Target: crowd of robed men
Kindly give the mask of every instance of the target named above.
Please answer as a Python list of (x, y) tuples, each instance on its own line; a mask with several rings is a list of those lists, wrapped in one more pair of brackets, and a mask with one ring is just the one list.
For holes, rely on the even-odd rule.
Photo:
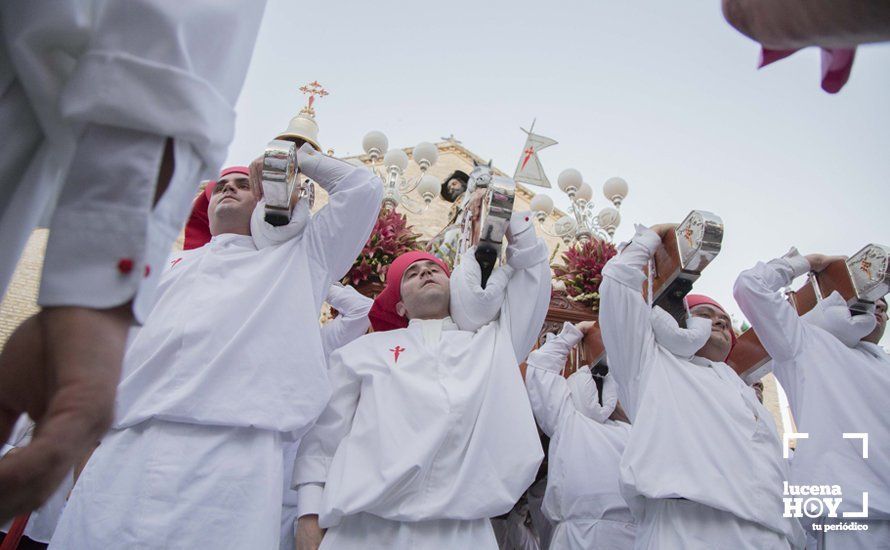
[[(830, 258), (792, 252), (742, 272), (735, 284), (735, 297), (772, 358), (800, 430), (810, 433), (788, 465), (770, 414), (724, 361), (735, 339), (726, 311), (713, 300), (692, 294), (685, 328), (648, 305), (640, 293), (646, 264), (670, 226), (642, 227), (603, 272), (600, 323), (611, 373), (598, 383), (583, 369), (568, 379), (560, 377), (565, 358), (590, 326), (566, 326), (533, 352), (549, 302), (551, 278), (546, 247), (524, 212), (513, 215), (505, 258), (482, 289), (479, 267), (469, 253), (452, 272), (436, 256), (409, 252), (390, 265), (385, 290), (371, 303), (335, 285), (357, 257), (379, 210), (382, 184), (371, 172), (329, 157), (307, 144), (299, 150), (300, 171), (327, 191), (331, 202), (314, 215), (301, 203), (286, 227), (270, 227), (262, 218), (257, 168), (226, 170), (206, 193), (208, 242), (164, 260), (189, 211), (196, 182), (221, 160), (233, 132), (231, 108), (242, 83), (262, 11), (252, 5), (196, 3), (159, 9), (150, 2), (47, 8), (38, 3), (10, 2), (3, 6), (4, 30), (0, 117), (18, 138), (0, 157), (3, 181), (11, 183), (4, 205), (4, 288), (30, 229), (42, 220), (51, 228), (40, 292), (42, 311), (19, 326), (0, 355), (0, 409), (4, 441), (25, 411), (38, 421), (31, 443), (0, 460), (3, 518), (34, 508), (51, 496), (76, 461), (87, 458), (50, 543), (55, 548), (274, 548), (295, 531), (283, 519), (289, 507), (300, 548), (494, 548), (490, 518), (508, 513), (533, 481), (543, 455), (536, 424), (552, 438), (543, 512), (554, 523), (548, 544), (556, 548), (796, 548), (808, 543), (799, 521), (784, 514), (783, 483), (844, 486), (841, 513), (867, 509), (866, 530), (832, 530), (837, 517), (802, 518), (815, 546), (877, 549), (889, 539), (888, 424), (878, 405), (890, 389), (887, 354), (878, 345), (886, 319), (886, 301), (876, 302), (874, 315), (852, 316), (844, 303), (830, 296), (808, 319), (799, 318), (778, 292), (797, 276), (824, 268)], [(208, 15), (229, 30), (227, 46), (187, 39), (206, 29)], [(344, 314), (324, 328), (318, 322), (320, 307), (340, 295)], [(868, 459), (842, 433), (869, 433)], [(148, 35), (171, 46), (158, 51), (136, 38)], [(528, 363), (525, 382), (517, 366)]]

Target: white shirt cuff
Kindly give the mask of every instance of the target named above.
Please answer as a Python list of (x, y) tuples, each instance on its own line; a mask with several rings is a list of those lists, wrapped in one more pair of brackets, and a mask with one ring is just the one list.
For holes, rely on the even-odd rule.
[(297, 155), (300, 172), (318, 184), (329, 193), (334, 192), (337, 185), (358, 168), (344, 161), (326, 155), (314, 149), (309, 143), (305, 143), (299, 150)]
[(564, 322), (563, 326), (558, 336), (562, 337), (571, 347), (575, 346), (583, 339), (584, 335), (574, 324), (568, 322)]
[(641, 246), (647, 250), (650, 256), (654, 255), (656, 251), (661, 244), (661, 239), (654, 231), (639, 224), (635, 225), (636, 233), (631, 242)]
[(313, 514), (317, 515), (320, 513), (323, 493), (324, 485), (319, 483), (307, 483), (299, 486), (296, 490), (297, 494), (297, 505), (300, 517)]
[(512, 213), (510, 223), (509, 221), (508, 236), (512, 239), (524, 233), (533, 226), (532, 216), (530, 211), (517, 211)]
[(806, 257), (802, 256), (795, 247), (792, 247), (781, 259), (787, 262), (790, 267), (791, 267), (794, 278), (807, 273), (812, 269)]

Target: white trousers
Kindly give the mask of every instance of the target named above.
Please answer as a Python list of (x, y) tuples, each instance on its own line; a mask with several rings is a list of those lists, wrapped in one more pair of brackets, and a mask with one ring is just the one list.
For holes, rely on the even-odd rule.
[(730, 513), (684, 499), (647, 499), (644, 505), (643, 517), (637, 527), (635, 549), (644, 550), (787, 550), (792, 548), (791, 543), (782, 535), (753, 522), (741, 519)]
[(50, 544), (50, 548), (70, 550), (120, 550), (273, 549), (278, 547), (282, 498), (282, 449), (280, 433), (267, 430), (198, 425), (149, 419), (133, 427), (109, 432), (91, 458), (77, 482)]
[(387, 520), (368, 514), (362, 513), (344, 517), (338, 525), (328, 529), (319, 550), (464, 550), (497, 550), (498, 546), (489, 519), (469, 520), (432, 520), (416, 522), (403, 522)]

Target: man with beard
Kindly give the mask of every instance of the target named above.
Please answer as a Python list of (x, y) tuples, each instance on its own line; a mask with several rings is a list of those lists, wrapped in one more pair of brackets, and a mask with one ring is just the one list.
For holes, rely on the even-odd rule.
[(457, 170), (444, 179), (441, 186), (440, 195), (443, 200), (452, 203), (448, 221), (440, 232), (430, 240), (428, 249), (449, 265), (453, 265), (458, 251), (457, 249), (461, 234), (460, 217), (462, 210), (463, 196), (467, 189), (469, 178), (468, 173)]

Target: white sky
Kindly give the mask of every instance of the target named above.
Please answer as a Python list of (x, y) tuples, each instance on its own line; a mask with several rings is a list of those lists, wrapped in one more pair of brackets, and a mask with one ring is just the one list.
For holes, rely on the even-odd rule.
[[(597, 208), (607, 204), (600, 192), (602, 181), (617, 174), (631, 185), (615, 240), (625, 240), (633, 233), (633, 223), (679, 222), (693, 207), (720, 214), (726, 225), (723, 251), (696, 285), (696, 291), (711, 294), (740, 316), (730, 294), (735, 275), (758, 260), (781, 255), (793, 243), (803, 252), (851, 254), (868, 242), (890, 242), (890, 45), (860, 47), (848, 86), (835, 96), (819, 89), (819, 54), (813, 48), (757, 72), (758, 46), (731, 28), (723, 19), (718, 2), (609, 1), (545, 2), (512, 1), (370, 2), (317, 2), (269, 0), (238, 110), (237, 128), (228, 163), (248, 163), (305, 103), (297, 87), (317, 78), (332, 94), (316, 103), (322, 145), (340, 156), (361, 153), (361, 137), (372, 128), (388, 134), (391, 147), (404, 147), (454, 134), (466, 147), (512, 173), (525, 138), (518, 128), (537, 118), (536, 131), (561, 142), (540, 154), (553, 185), (561, 169), (576, 167), (596, 190)], [(565, 207), (568, 200), (555, 196), (558, 206)]]

